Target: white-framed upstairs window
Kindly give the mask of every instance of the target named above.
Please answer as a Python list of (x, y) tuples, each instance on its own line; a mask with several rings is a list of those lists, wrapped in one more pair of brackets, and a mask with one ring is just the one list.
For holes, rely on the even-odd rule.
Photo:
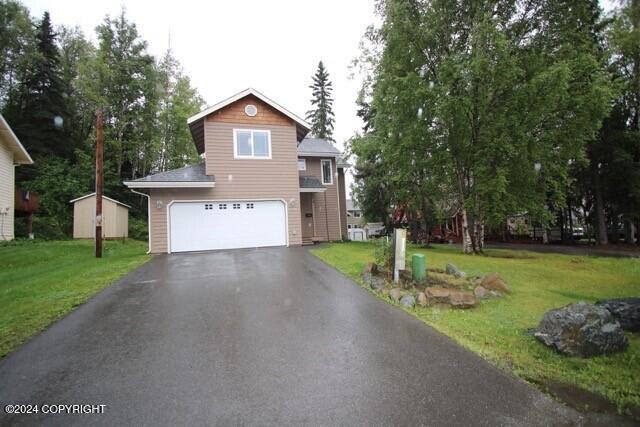
[(301, 171), (306, 171), (306, 159), (298, 159), (298, 170)]
[(321, 164), (322, 184), (325, 185), (331, 185), (333, 184), (332, 161), (329, 159), (323, 159), (321, 160)]
[(271, 134), (269, 130), (235, 129), (234, 130), (234, 157), (237, 159), (271, 159)]

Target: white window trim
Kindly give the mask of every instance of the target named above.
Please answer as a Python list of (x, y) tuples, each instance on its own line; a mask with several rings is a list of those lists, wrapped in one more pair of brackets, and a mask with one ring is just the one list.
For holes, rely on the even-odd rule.
[[(306, 159), (302, 158), (298, 158), (298, 170), (301, 171), (306, 171)], [(302, 168), (300, 168), (300, 162), (304, 163)]]
[[(262, 129), (233, 129), (234, 158), (237, 159), (267, 160), (271, 159), (272, 157), (271, 134), (270, 130)], [(253, 153), (254, 149), (253, 142), (253, 132), (263, 132), (267, 133), (268, 139), (268, 156), (255, 156)], [(238, 152), (237, 138), (238, 132), (250, 132), (251, 136), (250, 140), (252, 153), (251, 155), (239, 155)]]
[[(321, 174), (322, 184), (325, 185), (333, 185), (333, 173), (332, 160), (330, 159), (321, 159)], [(329, 182), (325, 182), (324, 169), (324, 163), (325, 163), (328, 162), (330, 166), (330, 180)]]

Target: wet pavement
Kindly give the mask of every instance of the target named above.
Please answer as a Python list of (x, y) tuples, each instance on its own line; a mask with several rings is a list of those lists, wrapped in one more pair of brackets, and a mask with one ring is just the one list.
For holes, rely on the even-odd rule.
[(237, 425), (574, 425), (582, 422), (580, 416), (515, 377), (496, 368), (403, 311), (380, 300), (316, 258), (304, 248), (269, 248), (158, 256), (95, 297), (5, 358), (0, 364), (0, 401), (3, 406), (9, 403), (106, 405), (104, 414), (36, 415), (0, 415), (0, 424), (174, 425), (178, 424)]

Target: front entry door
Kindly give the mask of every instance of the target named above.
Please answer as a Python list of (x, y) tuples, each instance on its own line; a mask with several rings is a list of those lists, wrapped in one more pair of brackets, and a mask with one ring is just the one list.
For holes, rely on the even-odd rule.
[(310, 239), (314, 237), (314, 223), (313, 212), (312, 193), (301, 193), (301, 211), (302, 219), (301, 223), (302, 227), (302, 237), (303, 239), (307, 238)]

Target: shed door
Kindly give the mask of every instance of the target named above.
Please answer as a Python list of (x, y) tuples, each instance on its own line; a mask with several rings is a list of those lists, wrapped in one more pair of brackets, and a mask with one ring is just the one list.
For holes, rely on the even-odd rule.
[(174, 202), (170, 207), (170, 252), (196, 251), (273, 246), (285, 246), (287, 241), (286, 236), (287, 232), (285, 206), (283, 202), (279, 201), (215, 201), (210, 202)]

